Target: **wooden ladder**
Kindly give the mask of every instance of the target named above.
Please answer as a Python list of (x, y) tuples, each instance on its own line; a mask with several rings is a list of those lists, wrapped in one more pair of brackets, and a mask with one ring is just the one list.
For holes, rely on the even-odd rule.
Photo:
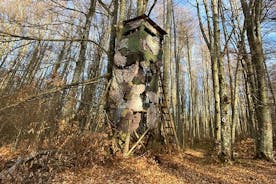
[(164, 86), (161, 73), (160, 71), (160, 79), (158, 82), (160, 98), (160, 106), (161, 118), (163, 129), (164, 137), (167, 145), (170, 141), (172, 141), (174, 140), (178, 148), (179, 148), (179, 141), (177, 135), (175, 126), (174, 121), (169, 109), (170, 109), (167, 102), (167, 98), (164, 92)]

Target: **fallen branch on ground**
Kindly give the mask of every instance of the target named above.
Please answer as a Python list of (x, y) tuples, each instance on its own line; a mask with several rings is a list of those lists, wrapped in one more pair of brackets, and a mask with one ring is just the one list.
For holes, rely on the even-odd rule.
[(40, 151), (35, 154), (30, 156), (25, 159), (24, 159), (21, 157), (18, 158), (12, 166), (6, 169), (3, 169), (0, 173), (0, 182), (2, 177), (3, 178), (7, 176), (8, 175), (12, 176), (16, 170), (20, 165), (25, 164), (33, 160), (38, 157), (43, 155), (47, 155), (52, 154), (57, 152), (57, 150), (42, 150), (44, 151)]

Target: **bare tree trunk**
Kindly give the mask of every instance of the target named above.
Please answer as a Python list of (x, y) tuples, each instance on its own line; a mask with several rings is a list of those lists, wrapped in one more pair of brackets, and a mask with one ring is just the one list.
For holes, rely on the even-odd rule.
[(274, 106), (275, 113), (276, 115), (276, 99), (272, 84), (269, 73), (268, 72), (267, 65), (265, 61), (264, 60), (264, 65), (266, 73), (268, 84), (269, 88), (272, 98)]
[(219, 86), (220, 90), (219, 91), (220, 100), (221, 118), (220, 123), (221, 121), (221, 149), (220, 156), (219, 156), (222, 161), (227, 162), (232, 159), (231, 158), (231, 130), (229, 118), (229, 109), (230, 99), (226, 91), (226, 86), (224, 76), (225, 76), (224, 69), (224, 65), (221, 52), (220, 44), (220, 40), (219, 19), (219, 6), (220, 8), (219, 0), (212, 0), (211, 3), (213, 15), (214, 40), (214, 50), (217, 57), (218, 68)]
[(178, 128), (178, 133), (180, 145), (182, 147), (184, 147), (184, 142), (183, 136), (184, 138), (183, 131), (183, 126), (184, 122), (185, 121), (181, 120), (181, 113), (180, 94), (180, 70), (179, 72), (180, 64), (180, 55), (179, 50), (181, 50), (180, 47), (180, 43), (177, 48), (177, 35), (176, 31), (177, 27), (175, 20), (175, 13), (173, 9), (172, 10), (173, 19), (174, 31), (174, 48), (175, 66), (175, 70), (176, 88), (176, 107), (175, 112), (176, 116), (175, 121)]
[(26, 83), (28, 84), (32, 84), (30, 83), (35, 82), (35, 75), (36, 75), (38, 71), (40, 66), (41, 66), (43, 58), (48, 46), (48, 44), (45, 44), (40, 50), (39, 54), (38, 54), (37, 58), (35, 58), (32, 68), (31, 68), (29, 73), (28, 74), (26, 78)]
[(232, 130), (231, 136), (231, 138), (232, 150), (235, 142), (236, 132), (237, 118), (237, 110), (238, 96), (239, 76), (239, 68), (240, 62), (238, 59), (235, 73), (234, 87), (233, 92), (233, 97), (231, 105), (232, 107), (232, 121), (231, 132)]
[(126, 0), (120, 0), (120, 10), (119, 17), (118, 30), (118, 34), (117, 39), (120, 40), (121, 40), (121, 37), (123, 33), (123, 21), (125, 20), (126, 10)]
[(34, 66), (37, 62), (36, 63), (39, 53), (40, 42), (39, 41), (36, 45), (32, 54), (32, 56), (21, 79), (20, 82), (19, 88), (23, 86), (25, 84), (26, 84), (30, 74), (30, 72), (32, 72), (34, 68)]
[(115, 50), (116, 38), (117, 34), (116, 31), (118, 16), (118, 10), (119, 6), (118, 1), (114, 1), (114, 11), (113, 9), (112, 15), (111, 30), (109, 42), (108, 59), (108, 64), (107, 69), (108, 73), (112, 74), (112, 69), (114, 61)]
[[(244, 29), (241, 34), (240, 37), (241, 37), (241, 41), (238, 49), (239, 49), (240, 54), (242, 55), (242, 59), (241, 63), (243, 68), (244, 73), (245, 85), (246, 94), (248, 106), (248, 112), (249, 118), (248, 116), (250, 126), (251, 134), (254, 137), (258, 136), (257, 135), (256, 120), (255, 115), (256, 117), (255, 110), (255, 105), (256, 101), (254, 97), (256, 88), (254, 70), (251, 61), (250, 61), (246, 50), (245, 43), (245, 37), (244, 32), (245, 34), (245, 29)], [(244, 64), (243, 62), (244, 60)]]
[[(80, 43), (80, 50), (78, 59), (76, 63), (75, 71), (74, 72), (72, 81), (73, 83), (77, 82), (81, 80), (81, 75), (83, 71), (85, 66), (86, 56), (86, 52), (88, 44), (89, 43), (85, 40), (88, 40), (90, 32), (90, 29), (92, 18), (93, 17), (95, 13), (96, 3), (98, 1), (94, 0), (90, 0), (90, 4), (89, 9), (86, 15), (85, 16), (85, 23), (84, 28), (81, 33), (81, 38), (83, 39)], [(69, 119), (73, 117), (75, 112), (76, 104), (76, 100), (75, 102), (74, 98), (78, 98), (77, 96), (78, 88), (74, 88), (73, 90), (72, 88), (69, 94), (69, 98), (67, 103), (65, 106), (65, 116)]]
[(217, 55), (215, 53), (215, 48), (214, 43), (213, 32), (211, 26), (211, 19), (209, 13), (209, 9), (206, 0), (203, 0), (204, 5), (207, 18), (208, 30), (208, 38), (204, 30), (203, 24), (201, 18), (199, 5), (198, 0), (196, 0), (197, 4), (197, 11), (199, 22), (200, 29), (202, 34), (210, 53), (211, 59), (212, 78), (213, 84), (213, 91), (215, 103), (214, 110), (215, 108), (214, 124), (215, 122), (215, 148), (219, 154), (221, 151), (221, 116), (220, 97), (220, 93), (218, 71)]
[[(163, 71), (164, 79), (163, 83), (164, 85), (164, 93), (166, 97), (169, 97), (170, 91), (170, 72), (171, 54), (171, 44), (170, 46), (171, 38), (171, 29), (172, 13), (171, 0), (167, 0), (167, 7), (166, 22), (165, 29), (167, 33), (167, 35), (165, 35), (164, 49), (164, 63), (163, 67), (164, 73)], [(169, 107), (170, 107), (170, 98), (168, 98), (164, 100), (166, 100)]]
[[(21, 65), (21, 63), (24, 57), (23, 55), (27, 54), (26, 53), (24, 49), (22, 52), (20, 51), (17, 56), (12, 63), (10, 69), (9, 67), (9, 72), (4, 76), (1, 79), (0, 83), (1, 95), (6, 94), (11, 94), (10, 92), (14, 90), (12, 89), (16, 89), (14, 88), (19, 86), (14, 86), (16, 74)], [(19, 82), (21, 82), (20, 80)]]
[(266, 74), (264, 64), (264, 55), (262, 41), (260, 25), (260, 21), (262, 14), (261, 9), (262, 11), (262, 1), (250, 1), (249, 4), (244, 0), (241, 0), (242, 6), (243, 11), (245, 19), (245, 25), (247, 33), (247, 36), (250, 48), (252, 62), (256, 71), (256, 79), (257, 85), (256, 98), (258, 102), (256, 105), (256, 112), (258, 127), (258, 134), (256, 138), (256, 157), (259, 158), (269, 160), (273, 160), (273, 152), (272, 129), (272, 122), (269, 109), (268, 102), (268, 91), (267, 87)]
[[(189, 80), (189, 123), (190, 127), (193, 127), (194, 125), (193, 119), (194, 115), (193, 110), (195, 105), (194, 100), (193, 79), (192, 69), (191, 66), (191, 53), (189, 36), (187, 33), (186, 37), (186, 41), (187, 57), (188, 64)], [(191, 128), (191, 131), (196, 130)], [(192, 135), (191, 133), (190, 135)]]
[(137, 16), (139, 16), (145, 13), (147, 7), (148, 1), (149, 0), (137, 0)]
[[(97, 84), (92, 84), (94, 85), (90, 85), (84, 86), (84, 88), (82, 98), (82, 103), (81, 103), (78, 111), (78, 115), (79, 123), (81, 130), (84, 130), (85, 126), (88, 122), (86, 122), (90, 119), (91, 115), (90, 113), (89, 113), (93, 107), (97, 102), (95, 97), (94, 97), (97, 92)], [(93, 63), (90, 64), (88, 74), (88, 79), (92, 79), (100, 75), (101, 73), (101, 62), (103, 55), (103, 51), (101, 48), (97, 47), (94, 52), (93, 57)], [(108, 35), (108, 31), (101, 32), (99, 44), (100, 45), (104, 46), (106, 43)], [(102, 30), (106, 29), (104, 25)], [(96, 125), (99, 122), (95, 122)]]

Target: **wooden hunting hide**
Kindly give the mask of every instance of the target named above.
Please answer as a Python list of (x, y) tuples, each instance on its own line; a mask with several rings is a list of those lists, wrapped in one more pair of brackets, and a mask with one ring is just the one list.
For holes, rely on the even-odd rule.
[(158, 82), (160, 79), (160, 65), (162, 57), (162, 52), (161, 47), (163, 36), (166, 33), (150, 19), (144, 15), (124, 22), (124, 33), (122, 39), (117, 42), (113, 68), (111, 85), (108, 96), (108, 113), (109, 119), (116, 128), (130, 134), (143, 124), (143, 127), (154, 129), (160, 121), (159, 98)]

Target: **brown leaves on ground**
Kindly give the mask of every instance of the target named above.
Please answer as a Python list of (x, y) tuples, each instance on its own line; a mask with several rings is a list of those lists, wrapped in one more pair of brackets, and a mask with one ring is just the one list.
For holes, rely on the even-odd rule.
[(75, 131), (70, 131), (66, 128), (55, 137), (50, 138), (41, 145), (41, 150), (28, 150), (26, 145), (22, 143), (20, 148), (25, 148), (16, 152), (10, 151), (12, 149), (12, 145), (3, 146), (0, 150), (0, 183), (34, 183), (39, 184), (50, 183), (57, 174), (66, 170), (77, 170), (95, 165), (101, 165), (108, 161), (109, 161), (110, 156), (108, 151), (111, 146), (106, 134), (94, 133), (95, 134), (87, 133), (83, 133), (81, 134)]
[(231, 184), (251, 184), (271, 184), (276, 183), (276, 169), (275, 164), (264, 161), (252, 159), (252, 151), (254, 151), (253, 139), (247, 139), (238, 144), (235, 149), (239, 157), (232, 165), (225, 165), (218, 162), (203, 150), (197, 149), (198, 150), (188, 149), (181, 153), (173, 154), (162, 154), (148, 153), (142, 156), (114, 160), (112, 163), (101, 165), (95, 165), (91, 167), (82, 169), (75, 172), (68, 170), (56, 176), (52, 183), (84, 183), (91, 183), (100, 184), (104, 183), (111, 184), (128, 184), (132, 183), (147, 184), (183, 184), (187, 183), (196, 184), (206, 183)]
[(131, 183), (148, 184), (168, 184), (203, 183), (210, 184), (208, 183), (228, 184), (249, 183), (264, 184), (266, 183), (271, 184), (276, 183), (276, 175), (275, 177), (276, 169), (274, 164), (265, 162), (253, 160), (243, 160), (242, 162), (232, 165), (223, 165), (218, 163), (212, 164), (206, 164), (206, 158), (199, 158), (185, 154), (167, 155), (169, 154), (150, 157), (140, 157), (127, 159), (118, 161), (110, 165), (96, 165), (90, 168), (86, 168), (78, 171), (77, 172), (67, 171), (57, 176), (52, 182), (55, 183), (84, 183), (96, 183), (100, 184), (104, 183), (111, 184), (127, 184)]
[[(60, 140), (59, 145), (61, 149), (56, 152), (45, 152), (48, 154), (39, 154), (24, 158), (28, 160), (23, 166), (17, 168), (16, 173), (13, 177), (22, 180), (5, 180), (8, 181), (20, 181), (15, 183), (61, 183), (68, 184), (73, 183), (84, 184), (88, 183), (103, 184), (128, 184), (132, 183), (147, 184), (164, 184), (205, 183), (236, 184), (240, 183), (265, 184), (276, 183), (276, 168), (274, 163), (251, 159), (251, 153), (254, 147), (252, 139), (241, 141), (236, 147), (238, 158), (232, 165), (225, 165), (220, 163), (206, 151), (201, 149), (187, 149), (179, 153), (169, 154), (161, 154), (149, 151), (140, 156), (135, 156), (125, 159), (119, 156), (112, 156), (107, 152), (110, 147), (110, 143), (105, 134), (88, 134), (76, 135)], [(7, 148), (0, 148), (0, 158), (12, 158)], [(12, 167), (6, 165), (4, 167)]]

